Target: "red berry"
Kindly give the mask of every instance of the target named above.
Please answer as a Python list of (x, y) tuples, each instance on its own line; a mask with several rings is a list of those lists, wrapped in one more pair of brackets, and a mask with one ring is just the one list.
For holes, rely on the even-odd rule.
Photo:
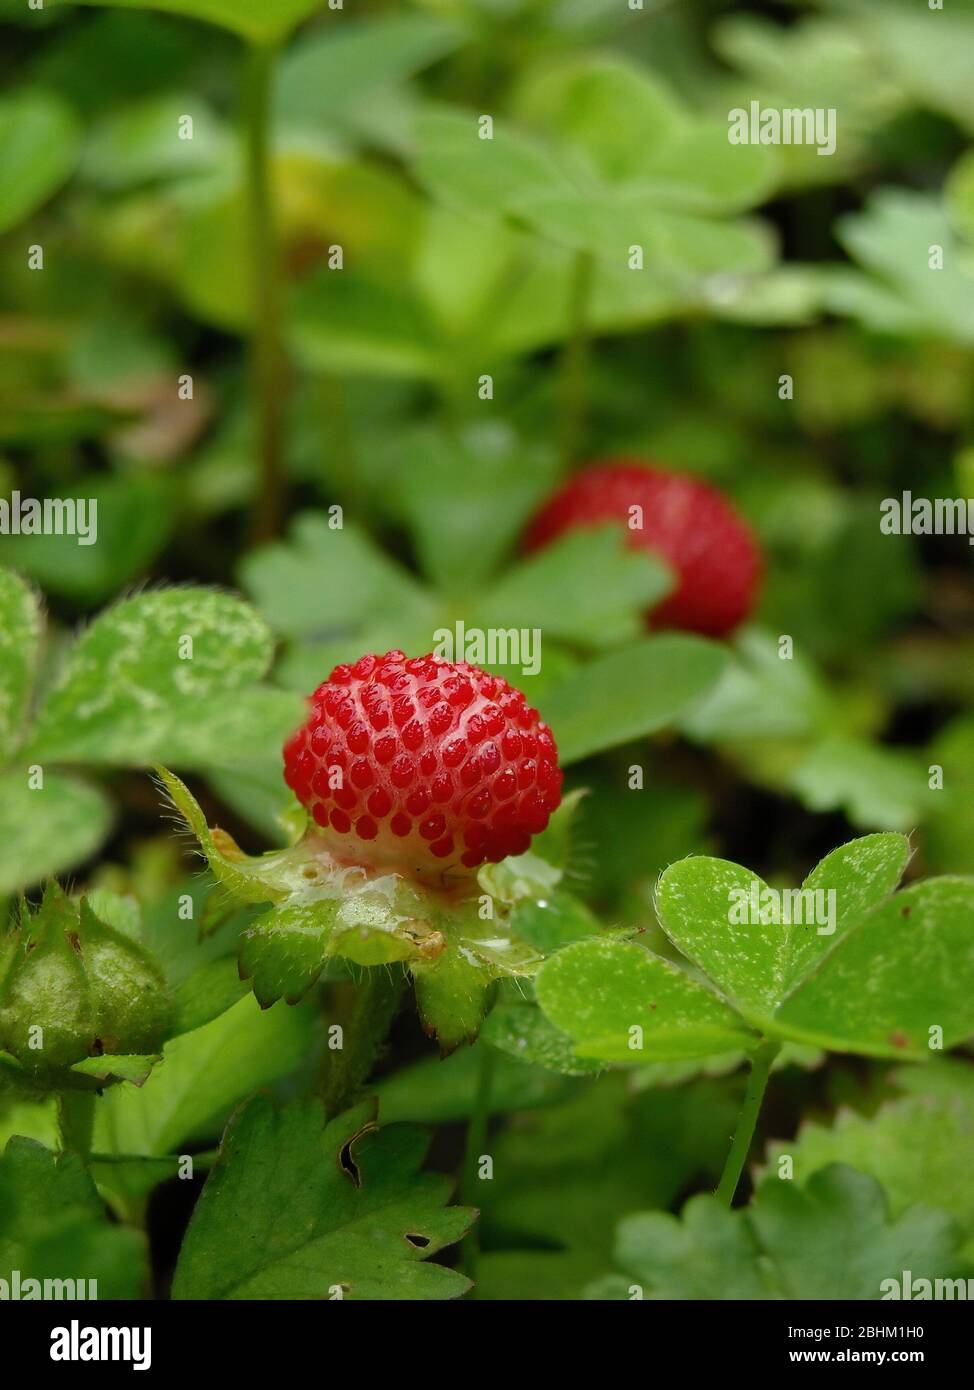
[(474, 868), (524, 851), (560, 803), (562, 776), (553, 735), (519, 690), (467, 663), (451, 663), (431, 655), (408, 661), (400, 650), (380, 656), (367, 654), (352, 666), (339, 665), (313, 695), (309, 720), (284, 746), (285, 780), (311, 814), (321, 836), (339, 857), (416, 874)]
[[(678, 627), (712, 636), (724, 636), (746, 619), (754, 608), (762, 568), (760, 552), (748, 525), (719, 490), (696, 478), (653, 468), (634, 461), (620, 460), (592, 464), (571, 478), (539, 511), (526, 532), (527, 549), (541, 548), (566, 532), (616, 519), (626, 525), (629, 546), (659, 555), (675, 570), (676, 589), (647, 615), (649, 625)], [(642, 530), (633, 526), (631, 508), (640, 507)]]

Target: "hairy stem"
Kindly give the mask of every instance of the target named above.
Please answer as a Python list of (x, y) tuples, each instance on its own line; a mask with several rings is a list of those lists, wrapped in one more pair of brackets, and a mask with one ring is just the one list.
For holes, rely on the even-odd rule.
[(251, 527), (255, 540), (278, 534), (283, 518), (285, 499), (284, 446), (283, 440), (285, 375), (281, 327), (281, 270), (271, 174), (271, 100), (277, 48), (259, 44), (250, 48), (245, 81), (245, 136), (248, 172), (248, 193), (253, 292), (254, 299), (250, 343), (252, 386), (256, 421), (255, 434), (257, 473)]
[(728, 1154), (716, 1193), (717, 1198), (725, 1207), (730, 1207), (737, 1189), (751, 1145), (772, 1065), (780, 1049), (780, 1042), (766, 1041), (759, 1046), (750, 1057), (750, 1071), (744, 1100), (731, 1148)]
[(336, 1021), (342, 1028), (341, 1047), (328, 1051), (322, 1094), (328, 1119), (339, 1114), (351, 1104), (366, 1081), (398, 1011), (406, 986), (406, 973), (399, 964), (388, 966), (376, 966), (365, 969), (360, 983), (339, 987), (341, 993), (336, 1002)]
[[(491, 1096), (496, 1058), (494, 1049), (482, 1042), (478, 1045), (479, 1059), (476, 1091), (467, 1129), (462, 1175), (460, 1185), (460, 1200), (465, 1205), (480, 1206), (479, 1191), (480, 1187), (479, 1166), (485, 1147), (489, 1122)], [(467, 1272), (471, 1274), (479, 1251), (478, 1225), (476, 1222), (461, 1246), (461, 1263)]]
[(591, 252), (580, 251), (575, 254), (572, 272), (568, 313), (568, 335), (562, 355), (560, 447), (565, 462), (571, 462), (579, 446), (585, 425), (587, 400), (586, 395), (586, 378), (589, 331), (588, 318), (595, 263)]
[(58, 1097), (58, 1118), (62, 1151), (77, 1153), (86, 1163), (90, 1155), (94, 1121), (95, 1096), (92, 1091), (62, 1091)]

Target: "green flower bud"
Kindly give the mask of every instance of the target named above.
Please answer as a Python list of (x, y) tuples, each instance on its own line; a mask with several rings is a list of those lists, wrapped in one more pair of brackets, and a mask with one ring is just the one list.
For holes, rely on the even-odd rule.
[(40, 908), (32, 916), (24, 906), (19, 927), (0, 940), (0, 1049), (12, 1055), (33, 1084), (54, 1088), (90, 1084), (88, 1079), (69, 1073), (73, 1064), (98, 1056), (142, 1055), (158, 1051), (165, 1037), (172, 1007), (164, 977), (149, 952), (137, 941), (100, 921), (83, 898), (77, 905), (54, 882), (46, 890)]

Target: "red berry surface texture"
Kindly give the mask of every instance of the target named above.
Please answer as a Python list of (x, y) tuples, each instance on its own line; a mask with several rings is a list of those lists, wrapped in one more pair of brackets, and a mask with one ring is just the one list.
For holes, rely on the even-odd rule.
[(553, 734), (521, 693), (504, 680), (465, 663), (453, 663), (431, 655), (410, 659), (397, 649), (382, 656), (367, 654), (353, 665), (338, 665), (312, 696), (310, 717), (285, 746), (285, 780), (311, 815), (337, 858), (421, 876), (469, 870), (527, 850), (532, 836), (544, 830), (560, 801), (562, 778)]
[[(592, 464), (571, 478), (538, 512), (525, 535), (528, 549), (541, 548), (567, 532), (617, 519), (626, 526), (630, 547), (650, 551), (668, 563), (675, 571), (676, 587), (647, 617), (650, 625), (680, 628), (715, 637), (726, 636), (749, 616), (755, 605), (762, 567), (759, 547), (746, 522), (721, 492), (697, 478), (666, 471), (631, 460), (613, 460)], [(634, 529), (630, 524), (633, 507), (641, 508), (642, 529)]]

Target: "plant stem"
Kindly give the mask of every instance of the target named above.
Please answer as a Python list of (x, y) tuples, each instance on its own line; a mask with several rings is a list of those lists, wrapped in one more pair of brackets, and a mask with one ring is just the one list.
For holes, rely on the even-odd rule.
[[(490, 1115), (490, 1104), (496, 1058), (494, 1049), (482, 1042), (477, 1046), (480, 1053), (475, 1098), (468, 1123), (460, 1188), (460, 1200), (465, 1205), (480, 1206), (478, 1191), (481, 1180), (479, 1176), (479, 1164), (485, 1148)], [(479, 1250), (479, 1226), (476, 1222), (465, 1239), (461, 1248), (461, 1264), (468, 1273), (472, 1272)]]
[(751, 1144), (773, 1062), (780, 1049), (780, 1042), (766, 1041), (759, 1046), (750, 1057), (750, 1071), (744, 1100), (731, 1148), (727, 1157), (716, 1193), (717, 1198), (725, 1207), (730, 1207), (737, 1189)]
[(341, 987), (345, 998), (339, 999), (337, 1020), (342, 1028), (342, 1048), (328, 1051), (328, 1063), (322, 1089), (322, 1094), (328, 1119), (340, 1114), (354, 1099), (367, 1078), (398, 1011), (406, 985), (406, 976), (401, 966), (396, 964), (387, 967), (377, 966), (366, 968), (360, 983)]
[(579, 251), (575, 255), (572, 271), (568, 312), (568, 334), (562, 357), (560, 443), (564, 462), (570, 463), (580, 443), (586, 416), (586, 374), (588, 355), (588, 316), (595, 265), (591, 252)]
[(75, 1152), (87, 1163), (90, 1154), (94, 1121), (95, 1096), (92, 1091), (61, 1091), (58, 1097), (58, 1116), (62, 1151)]
[(245, 133), (247, 154), (249, 215), (254, 297), (250, 344), (252, 383), (254, 405), (257, 475), (251, 524), (254, 540), (265, 539), (278, 533), (283, 518), (285, 497), (283, 433), (285, 376), (281, 329), (281, 265), (273, 197), (271, 161), (271, 103), (277, 47), (258, 43), (249, 49), (245, 82)]

